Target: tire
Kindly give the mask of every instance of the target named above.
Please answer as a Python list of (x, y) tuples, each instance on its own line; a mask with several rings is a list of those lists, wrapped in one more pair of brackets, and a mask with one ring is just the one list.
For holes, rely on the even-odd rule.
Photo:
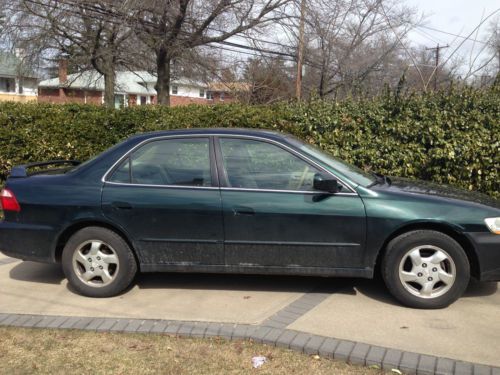
[(404, 305), (414, 308), (435, 309), (447, 307), (458, 299), (463, 293), (468, 285), (470, 277), (470, 267), (468, 259), (462, 247), (452, 238), (440, 232), (429, 230), (415, 230), (403, 234), (391, 240), (387, 246), (381, 269), (383, 278), (387, 287), (393, 296)]
[(137, 272), (137, 265), (134, 255), (125, 240), (116, 233), (108, 229), (100, 227), (86, 227), (75, 233), (65, 245), (62, 255), (62, 265), (64, 273), (71, 287), (79, 294), (90, 297), (108, 297), (115, 296), (124, 291), (132, 282)]

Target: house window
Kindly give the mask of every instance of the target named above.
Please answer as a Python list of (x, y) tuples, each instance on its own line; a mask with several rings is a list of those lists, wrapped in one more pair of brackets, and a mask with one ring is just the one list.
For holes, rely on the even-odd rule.
[(121, 94), (119, 94), (114, 96), (115, 106), (116, 109), (124, 108), (126, 104), (125, 99), (125, 95)]
[(214, 95), (212, 91), (207, 91), (206, 94), (206, 96), (208, 100), (212, 100), (214, 99)]
[(200, 89), (199, 92), (199, 96), (200, 98), (204, 98), (205, 96), (205, 91), (204, 89)]
[(220, 99), (220, 101), (224, 101), (225, 97), (225, 93), (223, 92), (221, 92), (219, 97)]
[(178, 87), (177, 85), (173, 85), (171, 90), (173, 95), (177, 95), (178, 93)]
[(138, 104), (142, 105), (146, 105), (147, 103), (147, 97), (145, 96), (140, 96), (140, 103)]
[(16, 87), (15, 86), (15, 80), (14, 78), (10, 78), (0, 77), (0, 92), (15, 92)]

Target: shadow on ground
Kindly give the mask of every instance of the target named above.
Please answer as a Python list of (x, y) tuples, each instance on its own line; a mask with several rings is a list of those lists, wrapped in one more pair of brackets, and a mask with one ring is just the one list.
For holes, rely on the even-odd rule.
[[(398, 305), (400, 304), (390, 295), (380, 277), (374, 279), (342, 278), (330, 278), (291, 276), (214, 274), (168, 273), (144, 273), (137, 276), (135, 283), (140, 289), (175, 289), (220, 290), (282, 292), (301, 292), (314, 291), (328, 293), (336, 293), (355, 296), (358, 292), (382, 303)], [(11, 269), (9, 275), (11, 279), (36, 283), (59, 284), (65, 278), (60, 265), (35, 263), (26, 261), (18, 264)], [(493, 295), (498, 291), (498, 282), (480, 282), (472, 280), (463, 296), (470, 297), (479, 297)]]

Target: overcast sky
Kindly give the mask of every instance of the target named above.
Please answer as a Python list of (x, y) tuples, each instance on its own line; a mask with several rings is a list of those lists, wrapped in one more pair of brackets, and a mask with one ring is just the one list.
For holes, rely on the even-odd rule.
[[(455, 34), (461, 35), (465, 37), (469, 35), (480, 22), (484, 18), (496, 11), (498, 12), (486, 22), (480, 29), (478, 35), (474, 34), (471, 38), (486, 42), (490, 21), (500, 17), (500, 0), (406, 0), (407, 4), (418, 9), (427, 16), (424, 24), (429, 27)], [(449, 55), (460, 43), (463, 39), (432, 30), (423, 28), (418, 28), (410, 34), (410, 39), (417, 44), (429, 47), (435, 47), (437, 43), (444, 45), (449, 45), (452, 47), (442, 51), (444, 57)], [(469, 60), (472, 48), (474, 56), (479, 51), (484, 44), (478, 43), (474, 44), (470, 39), (460, 49), (460, 55)]]

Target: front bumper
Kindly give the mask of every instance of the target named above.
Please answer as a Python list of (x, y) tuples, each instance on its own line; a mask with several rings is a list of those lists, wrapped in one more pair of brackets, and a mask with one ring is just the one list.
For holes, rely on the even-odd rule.
[(56, 231), (50, 226), (23, 224), (12, 222), (0, 221), (0, 251), (7, 256), (24, 260), (29, 260), (48, 263), (55, 263), (54, 251), (54, 246), (56, 235)]
[(470, 232), (465, 233), (473, 245), (477, 255), (479, 266), (479, 272), (478, 279), (481, 281), (500, 281), (500, 236), (489, 232)]

